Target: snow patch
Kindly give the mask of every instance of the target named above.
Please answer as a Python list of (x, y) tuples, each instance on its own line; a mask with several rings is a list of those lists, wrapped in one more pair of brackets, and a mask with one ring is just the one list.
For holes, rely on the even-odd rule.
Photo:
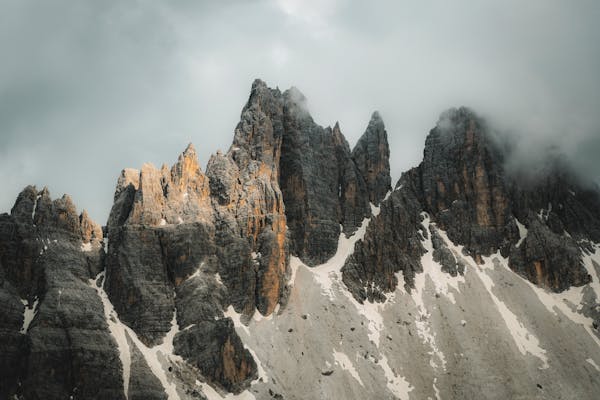
[(341, 281), (340, 271), (348, 257), (353, 253), (355, 243), (363, 239), (370, 220), (369, 218), (365, 218), (358, 229), (351, 237), (347, 238), (344, 234), (340, 224), (340, 233), (337, 250), (334, 256), (325, 263), (310, 269), (316, 281), (321, 285), (324, 294), (327, 294), (333, 301), (334, 295), (332, 288), (334, 281)]
[(362, 386), (365, 387), (360, 377), (353, 364), (349, 358), (345, 353), (334, 351), (333, 354), (336, 363), (343, 369), (349, 372), (352, 377)]
[(546, 355), (546, 350), (540, 347), (539, 340), (521, 323), (517, 317), (493, 292), (494, 282), (490, 276), (484, 270), (493, 269), (492, 258), (498, 258), (501, 263), (505, 265), (506, 261), (499, 253), (490, 257), (483, 257), (485, 262), (483, 266), (475, 266), (473, 269), (484, 285), (506, 324), (512, 337), (520, 352), (524, 355), (528, 353), (538, 358), (542, 363), (541, 369), (545, 369), (549, 368), (548, 359)]
[(41, 195), (37, 195), (34, 201), (31, 217), (33, 221), (35, 218), (35, 217), (37, 206), (38, 201), (41, 197)]
[(370, 203), (371, 212), (372, 216), (377, 216), (379, 215), (381, 210), (380, 205), (378, 206), (376, 206), (372, 203)]
[(515, 221), (517, 225), (519, 231), (520, 237), (519, 241), (517, 242), (516, 247), (519, 248), (523, 241), (527, 236), (528, 232), (527, 228), (522, 224), (515, 218)]
[(368, 338), (379, 348), (380, 342), (381, 332), (384, 328), (384, 319), (381, 313), (385, 307), (385, 303), (374, 303), (366, 301), (362, 304), (358, 303), (348, 292), (348, 296), (355, 306), (360, 314), (368, 320)]
[[(95, 289), (102, 302), (105, 318), (111, 334), (116, 341), (123, 372), (122, 380), (123, 379), (125, 397), (128, 397), (128, 393), (131, 367), (131, 357), (129, 345), (126, 336), (126, 331), (120, 322), (117, 314), (104, 289), (105, 272), (101, 272), (95, 279), (89, 279), (89, 285)], [(100, 288), (97, 283), (101, 278), (102, 282), (102, 286)]]
[(80, 249), (83, 252), (90, 252), (92, 250), (92, 246), (91, 242), (87, 242), (89, 243), (82, 243)]
[[(190, 280), (195, 278), (199, 276), (200, 276), (201, 271), (204, 265), (204, 262), (202, 262), (198, 267), (194, 273), (188, 277), (187, 276), (186, 280)], [(217, 274), (218, 276), (218, 274), (219, 273), (215, 274), (215, 279)]]
[[(419, 313), (415, 321), (418, 336), (432, 349), (429, 353), (430, 357), (430, 364), (432, 368), (441, 367), (445, 372), (446, 368), (446, 361), (445, 356), (438, 346), (434, 334), (429, 323), (430, 313), (425, 304), (425, 298), (431, 297), (425, 292), (427, 277), (431, 281), (436, 292), (442, 294), (446, 297), (454, 304), (457, 304), (454, 295), (450, 290), (450, 288), (459, 293), (459, 283), (464, 283), (464, 276), (453, 277), (441, 270), (441, 266), (433, 260), (433, 245), (429, 228), (431, 224), (430, 218), (427, 213), (422, 213), (424, 220), (421, 224), (426, 231), (426, 238), (422, 242), (426, 252), (421, 259), (421, 263), (423, 267), (423, 272), (416, 275), (414, 282), (415, 288), (411, 294)], [(460, 257), (461, 249), (450, 241), (443, 230), (437, 228), (437, 231), (447, 247), (451, 250), (456, 258)]]
[[(129, 345), (127, 341), (127, 336), (131, 339), (134, 344), (142, 354), (151, 370), (161, 383), (167, 395), (169, 400), (179, 400), (179, 396), (176, 390), (176, 386), (173, 380), (168, 374), (166, 365), (171, 361), (183, 362), (182, 358), (173, 354), (173, 339), (179, 331), (175, 310), (171, 324), (171, 329), (165, 336), (161, 344), (150, 348), (141, 342), (134, 331), (119, 320), (118, 316), (104, 289), (104, 275), (102, 271), (95, 279), (89, 280), (89, 284), (94, 288), (101, 299), (104, 307), (105, 318), (110, 330), (111, 334), (116, 340), (123, 369), (123, 374), (124, 390), (127, 397), (128, 393), (131, 367), (131, 355)], [(100, 287), (95, 283), (101, 278), (103, 283)]]
[(414, 388), (410, 384), (404, 377), (397, 374), (390, 368), (388, 361), (386, 356), (382, 354), (378, 364), (384, 371), (387, 386), (394, 396), (398, 397), (401, 400), (409, 400), (409, 394)]
[(436, 399), (437, 400), (441, 400), (440, 392), (436, 385), (437, 381), (437, 377), (435, 378), (434, 379), (432, 387), (433, 385), (433, 387)]
[(253, 350), (246, 345), (244, 343), (244, 348), (249, 351), (256, 363), (257, 364), (258, 376), (257, 380), (256, 380), (251, 383), (255, 383), (261, 379), (262, 379), (262, 381), (266, 383), (269, 379), (265, 369), (264, 369), (260, 360), (254, 350)]
[[(534, 292), (542, 304), (552, 313), (558, 316), (557, 309), (573, 322), (582, 326), (600, 348), (600, 340), (593, 331), (593, 319), (587, 317), (572, 308), (580, 306), (583, 296), (583, 291), (586, 286), (582, 287), (573, 287), (560, 293), (551, 293), (537, 286), (525, 279), (523, 280)], [(594, 244), (594, 253), (584, 253), (582, 260), (587, 271), (592, 277), (592, 281), (589, 285), (596, 294), (597, 298), (600, 291), (600, 284), (598, 275), (593, 265), (593, 261), (600, 262), (599, 252), (600, 248), (600, 244)], [(513, 273), (506, 263), (502, 263), (505, 268)]]
[(220, 275), (217, 271), (214, 276), (216, 281), (219, 285), (223, 285), (223, 283), (221, 279)]
[(591, 365), (599, 372), (600, 372), (600, 367), (596, 364), (594, 360), (590, 358), (589, 358), (585, 360), (587, 361), (585, 362), (587, 362)]
[(28, 332), (29, 327), (35, 316), (37, 314), (39, 299), (36, 297), (33, 304), (28, 308), (28, 301), (24, 299), (21, 299), (22, 304), (24, 305), (23, 322), (22, 329), (21, 327), (20, 333), (25, 334)]
[(241, 314), (236, 312), (232, 305), (229, 305), (226, 311), (223, 313), (225, 317), (228, 317), (232, 319), (235, 328), (239, 328), (243, 330), (244, 330), (247, 335), (250, 335), (250, 331), (249, 331), (248, 327), (241, 322)]
[[(442, 271), (441, 265), (433, 260), (433, 246), (431, 237), (431, 233), (429, 229), (431, 223), (429, 215), (425, 213), (423, 215), (425, 218), (423, 225), (427, 232), (427, 238), (422, 243), (427, 252), (422, 257), (421, 262), (423, 269), (423, 273), (417, 275), (424, 280), (425, 276), (429, 276), (435, 287), (436, 292), (445, 295), (453, 304), (457, 304), (454, 295), (450, 290), (451, 287), (455, 292), (460, 292), (459, 283), (465, 283), (464, 276), (460, 274), (454, 277), (447, 273)], [(445, 246), (451, 251), (456, 259), (461, 258), (462, 250), (459, 246), (454, 245), (452, 241), (448, 238), (446, 232), (438, 228), (437, 232), (444, 242)], [(420, 282), (424, 288), (424, 281)]]

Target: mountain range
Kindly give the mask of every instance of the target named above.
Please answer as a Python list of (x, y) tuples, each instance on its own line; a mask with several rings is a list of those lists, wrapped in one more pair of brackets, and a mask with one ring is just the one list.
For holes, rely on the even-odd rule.
[(317, 125), (307, 110), (305, 97), (295, 87), (282, 92), (256, 79), (227, 153), (216, 152), (203, 171), (191, 143), (173, 166), (144, 164), (140, 169), (123, 169), (117, 180), (112, 209), (104, 227), (78, 211), (68, 195), (53, 200), (48, 190), (29, 186), (19, 194), (11, 211), (0, 215), (0, 399), (588, 399), (597, 399), (600, 385), (600, 190), (577, 176), (561, 158), (553, 159), (543, 173), (531, 180), (505, 166), (512, 150), (481, 117), (466, 107), (445, 111), (427, 136), (421, 164), (405, 172), (392, 187), (387, 131), (380, 113), (374, 112), (363, 135), (352, 149), (336, 123), (333, 128)]

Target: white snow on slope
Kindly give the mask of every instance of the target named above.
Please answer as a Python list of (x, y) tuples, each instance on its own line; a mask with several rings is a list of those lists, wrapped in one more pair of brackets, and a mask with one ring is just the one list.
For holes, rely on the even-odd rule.
[[(354, 251), (354, 247), (357, 242), (363, 239), (367, 228), (371, 220), (366, 218), (354, 234), (348, 238), (341, 231), (338, 241), (338, 247), (335, 255), (325, 263), (315, 267), (311, 268), (305, 266), (313, 274), (314, 278), (321, 286), (324, 294), (328, 295), (331, 301), (335, 299), (334, 282), (340, 288), (340, 292), (350, 300), (355, 306), (360, 314), (368, 320), (369, 337), (378, 347), (380, 342), (380, 332), (383, 328), (383, 317), (381, 313), (386, 304), (372, 303), (367, 301), (361, 304), (355, 300), (351, 293), (346, 290), (344, 285), (341, 280), (341, 270), (347, 259)], [(300, 265), (304, 265), (299, 259), (293, 260)]]
[(244, 348), (250, 352), (256, 363), (257, 364), (258, 376), (256, 380), (251, 383), (255, 383), (261, 379), (264, 381), (262, 382), (268, 382), (269, 378), (266, 371), (263, 366), (255, 351), (247, 346), (248, 345), (244, 345)]
[[(441, 270), (441, 265), (433, 260), (433, 245), (429, 228), (431, 224), (429, 216), (424, 213), (424, 218), (423, 225), (427, 231), (427, 238), (422, 243), (427, 252), (423, 256), (421, 260), (423, 268), (423, 273), (417, 275), (423, 278), (429, 276), (435, 287), (436, 292), (445, 296), (454, 304), (457, 304), (454, 295), (451, 291), (451, 287), (455, 292), (460, 292), (459, 284), (465, 282), (464, 276), (460, 275), (453, 277), (449, 274)], [(438, 228), (437, 232), (443, 240), (445, 244), (453, 253), (455, 257), (460, 257), (462, 249), (452, 243), (449, 239), (444, 231)], [(418, 282), (422, 284), (425, 282)], [(423, 294), (421, 290), (419, 293)]]
[(378, 363), (384, 371), (387, 383), (388, 389), (397, 397), (401, 400), (409, 400), (409, 394), (414, 388), (410, 384), (404, 377), (397, 374), (390, 368), (387, 357), (381, 353), (381, 358)]
[(28, 301), (24, 299), (21, 299), (22, 304), (24, 305), (23, 322), (22, 329), (21, 327), (20, 333), (26, 334), (32, 321), (37, 313), (37, 309), (39, 301), (37, 296), (31, 308), (28, 307)]
[(237, 328), (243, 329), (244, 332), (249, 335), (250, 333), (248, 327), (241, 322), (241, 314), (235, 311), (235, 310), (232, 305), (229, 305), (227, 309), (224, 313), (224, 316), (227, 317), (231, 318), (234, 324), (234, 327)]
[(169, 400), (178, 400), (179, 398), (174, 381), (167, 375), (167, 367), (163, 366), (168, 364), (169, 360), (174, 361), (182, 361), (181, 357), (177, 356), (173, 354), (173, 338), (179, 331), (175, 312), (171, 324), (171, 329), (165, 336), (162, 343), (153, 347), (148, 347), (140, 341), (135, 332), (130, 328), (119, 320), (118, 316), (104, 289), (104, 278), (102, 288), (97, 286), (97, 280), (104, 277), (104, 272), (101, 272), (95, 279), (89, 280), (90, 286), (94, 288), (103, 302), (105, 317), (112, 335), (116, 340), (123, 369), (123, 374), (124, 390), (127, 397), (128, 392), (131, 368), (131, 355), (126, 336), (127, 334), (142, 354), (154, 375), (158, 378), (164, 388)]
[[(126, 336), (125, 330), (120, 322), (116, 313), (104, 289), (104, 272), (101, 272), (96, 278), (89, 280), (89, 285), (95, 289), (103, 304), (104, 315), (111, 334), (117, 343), (117, 347), (122, 366), (123, 374), (122, 378), (123, 380), (125, 397), (128, 397), (129, 382), (131, 366), (131, 356), (129, 347)], [(102, 287), (98, 287), (97, 281), (102, 278)]]
[(332, 288), (334, 281), (341, 281), (340, 271), (348, 257), (353, 253), (355, 243), (363, 239), (368, 225), (371, 218), (365, 218), (358, 229), (351, 237), (347, 238), (340, 227), (340, 233), (337, 250), (334, 256), (325, 263), (309, 269), (313, 272), (315, 280), (322, 286), (324, 294), (329, 295), (330, 299), (334, 300), (334, 294)]
[(91, 242), (86, 242), (88, 243), (82, 243), (80, 249), (83, 252), (90, 252), (92, 250), (92, 246)]
[[(524, 280), (534, 292), (545, 307), (552, 313), (558, 316), (557, 309), (573, 322), (582, 326), (599, 347), (600, 345), (600, 340), (592, 330), (593, 320), (574, 310), (582, 301), (584, 287), (573, 287), (560, 293), (555, 293), (547, 291), (535, 285), (528, 280)], [(583, 262), (586, 269), (592, 277), (592, 282), (588, 285), (595, 291), (597, 298), (600, 291), (600, 286), (599, 277), (593, 265), (593, 261), (600, 264), (600, 245), (595, 243), (594, 247), (595, 253), (584, 253)], [(503, 264), (505, 268), (514, 273), (504, 261)]]
[(349, 372), (349, 373), (360, 385), (364, 387), (364, 384), (361, 379), (353, 364), (349, 358), (345, 353), (334, 351), (333, 354), (336, 363), (343, 369)]
[(515, 221), (517, 225), (519, 231), (520, 237), (519, 241), (517, 242), (516, 247), (519, 248), (523, 241), (527, 236), (528, 232), (527, 228), (522, 224), (515, 218)]
[[(422, 243), (427, 252), (422, 256), (421, 263), (423, 267), (423, 272), (416, 274), (414, 282), (415, 287), (411, 294), (419, 313), (415, 321), (415, 325), (417, 329), (417, 333), (424, 343), (428, 344), (431, 349), (430, 356), (430, 364), (433, 368), (440, 367), (445, 371), (446, 367), (446, 361), (445, 356), (437, 344), (434, 333), (428, 321), (431, 315), (425, 304), (425, 298), (432, 295), (425, 292), (425, 289), (428, 277), (433, 284), (436, 292), (445, 295), (453, 304), (457, 304), (455, 298), (449, 288), (459, 291), (458, 284), (464, 281), (464, 277), (460, 276), (453, 278), (448, 274), (441, 271), (441, 266), (433, 260), (433, 246), (429, 229), (431, 222), (428, 214), (423, 213), (424, 220), (422, 224), (426, 231), (423, 236), (427, 238), (422, 241)], [(438, 229), (438, 232), (449, 248), (453, 246), (446, 236), (444, 232)]]
[(593, 289), (597, 299), (600, 301), (600, 277), (597, 272), (594, 266), (594, 262), (600, 265), (600, 244), (594, 244), (593, 246), (594, 252), (591, 253), (585, 252), (582, 260), (585, 268), (592, 278), (592, 282), (588, 285)]
[(600, 372), (600, 367), (596, 364), (594, 360), (590, 358), (589, 358), (585, 360), (587, 361), (585, 362), (587, 362), (591, 365), (599, 372)]
[(373, 216), (378, 216), (380, 212), (380, 205), (376, 206), (372, 203), (370, 203), (371, 212)]
[(507, 261), (498, 253), (489, 257), (483, 257), (484, 261), (484, 265), (480, 266), (474, 266), (473, 269), (486, 288), (507, 326), (511, 335), (521, 354), (525, 355), (528, 353), (538, 358), (542, 363), (541, 369), (545, 369), (549, 368), (548, 359), (546, 355), (546, 350), (540, 347), (539, 340), (521, 323), (517, 317), (493, 292), (494, 282), (490, 276), (484, 270), (494, 269), (493, 258), (498, 258), (501, 263), (507, 265)]
[[(186, 278), (186, 280), (190, 280), (195, 278), (199, 276), (200, 276), (200, 274), (204, 265), (204, 262), (202, 262), (198, 267), (194, 273)], [(216, 279), (216, 276), (215, 277)]]

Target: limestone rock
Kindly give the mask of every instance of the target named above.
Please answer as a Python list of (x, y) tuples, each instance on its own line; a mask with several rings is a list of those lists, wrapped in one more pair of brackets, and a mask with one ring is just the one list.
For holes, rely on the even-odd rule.
[(315, 123), (306, 109), (304, 96), (296, 89), (290, 89), (284, 93), (284, 131), (280, 164), (280, 184), (285, 202), (287, 221), (290, 228), (292, 249), (307, 265), (319, 265), (335, 254), (341, 225), (345, 234), (350, 235), (356, 231), (363, 219), (370, 215), (368, 188), (353, 159), (347, 142), (342, 134), (338, 124), (332, 128), (323, 128)]
[[(87, 239), (84, 232), (94, 232), (96, 242), (102, 241), (102, 231), (83, 214), (80, 219), (68, 195), (53, 201), (47, 189), (38, 192), (34, 187), (27, 187), (19, 196), (11, 214), (0, 215), (0, 294), (3, 318), (0, 329), (2, 351), (0, 397), (7, 398), (17, 395), (27, 398), (68, 398), (73, 395), (82, 398), (124, 399), (120, 365), (115, 342), (109, 332), (104, 316), (103, 306), (95, 291), (87, 284), (98, 265), (91, 268), (90, 259), (100, 261), (102, 250), (100, 244), (85, 251), (81, 246)], [(26, 311), (21, 301), (26, 304)]]
[(390, 152), (387, 137), (387, 133), (382, 118), (376, 110), (372, 115), (371, 119), (365, 132), (357, 143), (352, 152), (352, 157), (362, 176), (368, 188), (370, 202), (376, 205), (380, 202), (391, 189), (390, 167), (389, 162)]
[[(537, 285), (556, 291), (586, 284), (591, 280), (581, 261), (582, 251), (586, 250), (587, 240), (597, 241), (600, 230), (600, 193), (579, 183), (567, 166), (558, 162), (552, 163), (551, 173), (532, 182), (524, 182), (512, 173), (506, 172), (504, 160), (509, 156), (508, 149), (501, 147), (484, 120), (467, 108), (447, 110), (427, 137), (422, 164), (403, 175), (389, 199), (383, 202), (380, 215), (371, 222), (362, 242), (357, 243), (355, 251), (342, 270), (344, 281), (359, 302), (368, 299), (382, 301), (385, 292), (394, 290), (397, 284), (393, 272), (403, 271), (406, 285), (410, 289), (415, 271), (420, 271), (421, 249), (415, 215), (423, 211), (428, 213), (437, 227), (444, 230), (452, 243), (464, 246), (464, 251), (477, 262), (499, 251), (503, 256), (508, 257), (511, 268)], [(431, 225), (431, 232), (420, 232), (432, 236), (433, 257), (443, 271), (455, 276), (464, 269), (463, 262), (448, 249), (435, 228)], [(394, 215), (389, 211), (392, 204), (397, 204), (401, 196), (410, 200), (399, 206), (402, 211)], [(395, 230), (401, 231), (405, 239), (389, 242), (380, 238), (395, 235)], [(518, 227), (520, 223), (525, 224), (528, 233), (526, 238), (521, 238)], [(399, 247), (403, 258), (396, 254)]]
[[(398, 284), (405, 285), (410, 289), (413, 285), (415, 274), (422, 271), (420, 259), (425, 250), (421, 244), (422, 237), (419, 231), (423, 229), (421, 225), (421, 207), (407, 173), (401, 179), (402, 185), (401, 189), (393, 191), (387, 200), (382, 203), (379, 215), (373, 217), (367, 229), (364, 239), (355, 245), (354, 252), (346, 262), (342, 269), (343, 282), (358, 301), (385, 301), (385, 293), (395, 290)], [(395, 273), (402, 272), (405, 282), (399, 282)]]

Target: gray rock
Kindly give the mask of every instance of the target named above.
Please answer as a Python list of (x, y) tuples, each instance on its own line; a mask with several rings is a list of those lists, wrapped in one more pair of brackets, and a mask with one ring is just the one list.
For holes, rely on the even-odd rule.
[(212, 382), (219, 383), (222, 387), (231, 392), (238, 393), (244, 389), (251, 381), (257, 378), (257, 369), (256, 364), (249, 352), (243, 346), (242, 342), (235, 333), (232, 320), (227, 319), (209, 320), (200, 322), (187, 329), (176, 336), (174, 343), (176, 353), (181, 355), (191, 362)]
[(390, 167), (389, 162), (390, 152), (387, 137), (387, 133), (382, 118), (376, 110), (372, 115), (371, 119), (365, 132), (357, 143), (352, 152), (352, 157), (362, 176), (367, 186), (369, 193), (369, 199), (371, 203), (378, 204), (391, 189)]
[[(0, 262), (2, 269), (0, 273), (0, 293), (4, 318), (0, 330), (3, 344), (0, 376), (7, 385), (2, 384), (2, 396), (21, 395), (25, 398), (69, 398), (120, 399), (124, 397), (120, 363), (115, 343), (105, 322), (103, 306), (94, 289), (87, 284), (92, 272), (98, 269), (98, 265), (90, 266), (91, 260), (101, 260), (101, 230), (84, 215), (78, 216), (68, 195), (53, 201), (47, 189), (37, 192), (34, 187), (27, 187), (18, 198), (13, 208), (15, 215), (1, 215), (0, 220)], [(26, 299), (34, 315), (27, 329), (23, 325), (24, 308), (18, 298)], [(90, 246), (87, 250), (82, 246), (86, 241)]]
[(128, 400), (167, 400), (167, 395), (157, 377), (153, 374), (144, 357), (131, 338), (126, 334), (131, 356), (130, 377), (128, 391)]
[[(346, 262), (342, 269), (343, 282), (358, 301), (384, 301), (386, 292), (393, 291), (399, 283), (404, 285), (409, 290), (413, 287), (415, 274), (422, 271), (420, 260), (425, 251), (421, 243), (421, 206), (417, 199), (410, 178), (410, 173), (406, 173), (400, 180), (401, 188), (392, 192), (388, 199), (382, 202), (379, 215), (373, 218), (368, 227), (363, 240), (356, 244), (353, 253)], [(402, 271), (405, 282), (398, 282), (396, 273)]]

